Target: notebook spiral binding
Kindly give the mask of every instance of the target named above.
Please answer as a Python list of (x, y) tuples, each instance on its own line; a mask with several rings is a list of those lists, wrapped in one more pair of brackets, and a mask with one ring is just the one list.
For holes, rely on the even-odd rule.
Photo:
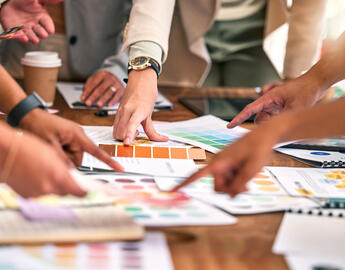
[(345, 201), (343, 200), (339, 201), (335, 200), (331, 200), (328, 202), (324, 203), (322, 207), (314, 208), (290, 208), (285, 212), (291, 213), (307, 215), (313, 215), (324, 216), (340, 218), (345, 218)]
[(326, 161), (322, 162), (321, 168), (344, 168), (345, 166), (345, 162), (341, 161), (337, 161), (331, 160), (333, 161)]

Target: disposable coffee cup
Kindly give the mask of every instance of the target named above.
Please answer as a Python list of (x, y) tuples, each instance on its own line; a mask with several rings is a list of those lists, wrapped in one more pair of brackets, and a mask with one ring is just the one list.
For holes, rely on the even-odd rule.
[(54, 102), (59, 67), (61, 66), (61, 60), (56, 52), (44, 51), (33, 51), (31, 52), (27, 52), (21, 60), (24, 70), (24, 85), (26, 93), (29, 94), (35, 92), (39, 94), (41, 98), (45, 101), (47, 106), (52, 106)]

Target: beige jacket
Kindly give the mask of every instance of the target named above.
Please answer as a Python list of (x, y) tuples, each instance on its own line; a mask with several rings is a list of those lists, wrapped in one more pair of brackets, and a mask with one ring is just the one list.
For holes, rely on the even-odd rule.
[[(209, 71), (211, 63), (203, 37), (213, 24), (222, 0), (133, 0), (133, 6), (128, 26), (128, 32), (122, 48), (127, 48), (132, 44), (141, 41), (151, 41), (160, 45), (163, 51), (163, 72), (160, 78), (160, 84), (167, 85), (194, 86), (201, 86)], [(294, 78), (310, 68), (318, 58), (323, 30), (325, 9), (327, 0), (294, 0), (291, 7), (287, 6), (286, 0), (268, 0), (264, 45), (264, 50), (282, 77)]]

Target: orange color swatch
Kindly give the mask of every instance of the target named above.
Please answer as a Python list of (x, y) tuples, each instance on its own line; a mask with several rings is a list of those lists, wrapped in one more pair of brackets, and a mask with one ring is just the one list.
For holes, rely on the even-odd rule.
[(151, 148), (152, 147), (140, 146), (136, 146), (135, 149), (135, 157), (140, 158), (150, 158), (152, 157)]
[(167, 147), (154, 147), (152, 148), (153, 152), (153, 158), (164, 158), (169, 159), (169, 148)]
[(117, 145), (117, 157), (133, 157), (133, 146), (127, 146), (121, 145)]
[(186, 148), (171, 148), (171, 158), (174, 159), (187, 159), (188, 157), (187, 158), (187, 153)]

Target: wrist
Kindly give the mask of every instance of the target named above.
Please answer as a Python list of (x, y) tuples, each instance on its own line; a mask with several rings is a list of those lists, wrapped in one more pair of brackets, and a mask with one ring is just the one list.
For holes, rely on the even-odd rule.
[(39, 118), (42, 113), (47, 113), (40, 108), (36, 108), (32, 110), (23, 117), (19, 123), (19, 127), (26, 130), (31, 130), (32, 124), (38, 121)]
[(274, 117), (266, 122), (263, 123), (259, 126), (265, 134), (266, 138), (268, 136), (272, 142), (272, 146), (278, 143), (283, 143), (281, 142), (289, 141), (289, 135), (292, 128), (293, 130), (293, 126), (295, 122), (289, 113), (284, 113)]
[(141, 81), (139, 82), (147, 80), (147, 82), (149, 82), (157, 84), (157, 75), (155, 71), (151, 68), (147, 68), (143, 70), (134, 70), (129, 73), (128, 78), (128, 82), (140, 80), (138, 81)]

